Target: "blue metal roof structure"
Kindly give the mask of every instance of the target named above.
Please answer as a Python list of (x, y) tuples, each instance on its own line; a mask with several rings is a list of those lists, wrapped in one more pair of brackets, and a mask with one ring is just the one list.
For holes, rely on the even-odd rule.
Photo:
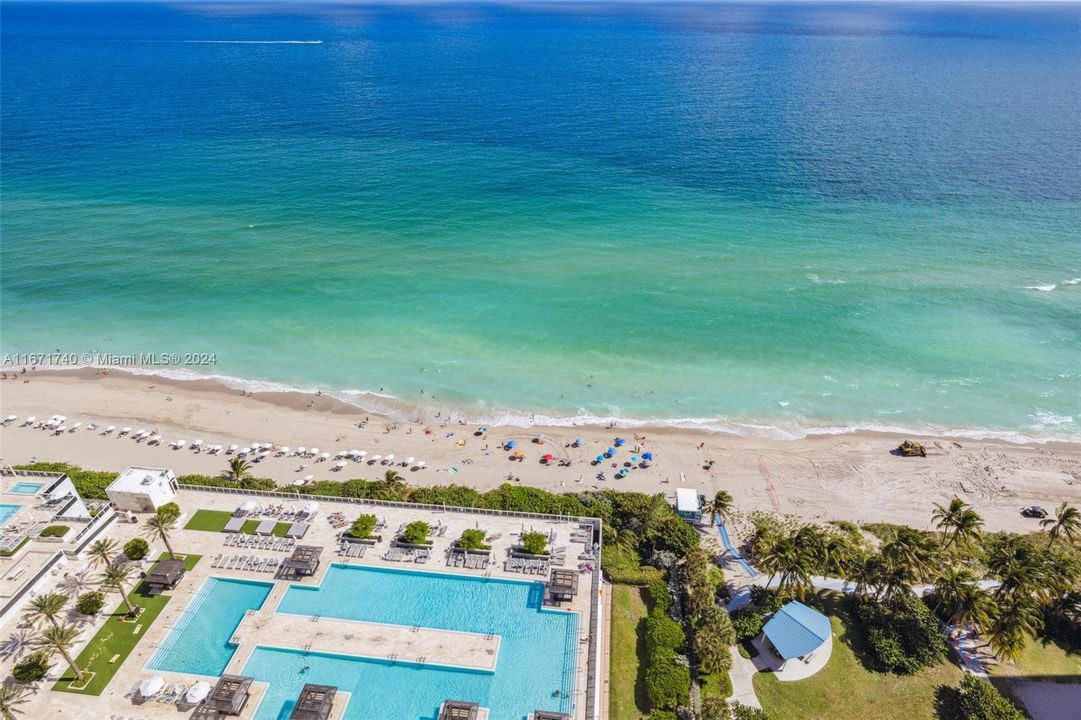
[(797, 601), (791, 601), (778, 610), (764, 626), (763, 631), (770, 642), (784, 660), (806, 656), (820, 647), (831, 635), (830, 621), (827, 617), (813, 609)]

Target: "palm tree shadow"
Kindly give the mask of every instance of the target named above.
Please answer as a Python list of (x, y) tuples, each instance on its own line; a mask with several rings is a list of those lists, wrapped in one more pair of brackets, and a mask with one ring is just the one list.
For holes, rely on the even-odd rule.
[(35, 646), (35, 633), (32, 628), (24, 627), (0, 642), (0, 656), (5, 658), (18, 659)]

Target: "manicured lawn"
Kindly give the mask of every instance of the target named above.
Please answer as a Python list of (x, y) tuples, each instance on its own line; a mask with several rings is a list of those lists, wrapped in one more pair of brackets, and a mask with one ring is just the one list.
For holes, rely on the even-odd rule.
[[(53, 690), (92, 695), (100, 695), (107, 685), (170, 600), (170, 596), (165, 594), (152, 597), (145, 594), (145, 583), (140, 582), (136, 588), (129, 592), (128, 597), (132, 604), (145, 608), (134, 621), (123, 621), (128, 609), (122, 601), (79, 656), (76, 662), (83, 671), (95, 673), (85, 687), (68, 687), (76, 678), (69, 668), (59, 681), (53, 686)], [(191, 570), (200, 559), (200, 555), (187, 555), (183, 557), (186, 569)], [(129, 688), (122, 688), (125, 693)], [(167, 556), (163, 554), (159, 560)]]
[(645, 656), (644, 633), (644, 621), (648, 613), (643, 590), (637, 587), (625, 585), (612, 585), (612, 600), (609, 717), (613, 720), (639, 720), (647, 714), (647, 705), (640, 680), (641, 666)]
[[(214, 532), (222, 532), (229, 521), (233, 517), (232, 512), (201, 509), (195, 513), (183, 528), (187, 530), (196, 530)], [(246, 520), (241, 529), (241, 533), (254, 534), (260, 520)], [(272, 534), (277, 537), (284, 537), (290, 526), (290, 523), (277, 523)]]
[(756, 673), (753, 678), (754, 688), (764, 708), (773, 720), (863, 720), (870, 717), (879, 720), (938, 720), (943, 716), (937, 707), (949, 693), (939, 688), (943, 686), (955, 688), (962, 678), (962, 672), (948, 660), (913, 676), (902, 676), (873, 672), (865, 668), (858, 658), (865, 653), (864, 640), (855, 621), (849, 619), (835, 594), (820, 594), (816, 604), (829, 615), (834, 634), (832, 655), (826, 667), (810, 678), (793, 682), (780, 682), (770, 673)]
[(201, 509), (196, 511), (183, 528), (187, 530), (197, 530), (215, 532), (221, 532), (232, 517), (231, 511), (222, 511)]
[(1023, 657), (1017, 663), (1000, 663), (989, 668), (989, 674), (993, 676), (1073, 683), (1081, 683), (1081, 656), (1066, 653), (1062, 648), (1051, 642), (1045, 643), (1038, 639), (1028, 641)]

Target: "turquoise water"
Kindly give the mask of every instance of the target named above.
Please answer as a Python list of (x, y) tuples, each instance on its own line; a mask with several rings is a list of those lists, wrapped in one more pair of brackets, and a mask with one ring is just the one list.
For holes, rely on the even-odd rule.
[(24, 507), (22, 505), (12, 504), (0, 504), (0, 526), (5, 524)]
[(212, 676), (218, 676), (224, 672), (236, 649), (229, 641), (247, 611), (259, 609), (271, 591), (273, 584), (212, 577), (205, 581), (148, 664), (148, 669)]
[[(283, 612), (500, 635), (501, 643), (495, 673), (465, 671), (430, 665), (423, 666), (258, 648), (243, 671), (272, 685), (256, 716), (261, 720), (287, 717), (299, 688), (306, 682), (331, 684), (354, 693), (345, 720), (406, 720), (434, 718), (442, 701), (448, 698), (471, 700), (491, 709), (491, 718), (523, 718), (537, 708), (570, 712), (577, 650), (578, 614), (541, 610), (542, 584), (407, 571), (334, 565), (319, 588), (292, 586), (276, 610)], [(306, 665), (311, 671), (299, 672)]]
[(34, 495), (44, 486), (40, 483), (31, 483), (21, 482), (14, 485), (8, 492), (12, 494), (17, 494)]
[[(0, 122), (4, 256), (0, 301), (3, 351), (216, 352), (216, 363), (187, 369), (261, 383), (328, 390), (368, 408), (410, 417), (451, 410), (488, 422), (624, 417), (779, 436), (852, 427), (987, 429), (1012, 436), (1081, 437), (1081, 97), (1076, 88), (1081, 10), (1076, 4), (792, 4), (333, 6), (4, 3)], [(235, 44), (240, 40), (319, 40), (319, 44)]]

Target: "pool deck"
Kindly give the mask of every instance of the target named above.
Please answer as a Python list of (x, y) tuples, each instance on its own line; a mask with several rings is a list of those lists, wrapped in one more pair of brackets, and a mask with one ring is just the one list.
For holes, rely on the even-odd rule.
[[(241, 642), (226, 671), (240, 672), (256, 645), (322, 652), (384, 659), (395, 653), (402, 662), (414, 662), (422, 656), (427, 663), (489, 669), (498, 662), (499, 638), (425, 628), (415, 631), (408, 627), (325, 618), (312, 622), (307, 616), (274, 615), (273, 610), (291, 585), (318, 586), (333, 564), (366, 566), (542, 582), (546, 577), (506, 572), (503, 561), (523, 530), (556, 531), (555, 546), (567, 546), (567, 568), (578, 568), (577, 555), (587, 547), (570, 539), (578, 524), (576, 520), (526, 518), (416, 507), (373, 505), (320, 499), (320, 509), (302, 543), (325, 547), (315, 576), (292, 582), (274, 580), (271, 575), (211, 567), (217, 554), (252, 554), (268, 557), (287, 557), (285, 553), (224, 546), (225, 533), (181, 529), (197, 509), (232, 511), (249, 498), (266, 505), (270, 498), (184, 489), (175, 498), (185, 513), (170, 539), (176, 552), (198, 554), (204, 558), (183, 578), (164, 609), (99, 697), (51, 691), (54, 680), (67, 669), (60, 660), (53, 666), (49, 678), (34, 697), (34, 717), (75, 717), (105, 720), (112, 716), (142, 720), (176, 720), (189, 717), (192, 711), (178, 711), (177, 706), (153, 702), (136, 705), (125, 695), (142, 680), (160, 674), (170, 683), (192, 684), (203, 677), (150, 670), (145, 667), (205, 580), (212, 576), (264, 581), (274, 585), (262, 609), (245, 617), (234, 634)], [(578, 596), (561, 609), (579, 613), (573, 719), (586, 720), (587, 661), (591, 631), (590, 610), (597, 600), (591, 591), (594, 570), (580, 574)], [(348, 522), (361, 513), (372, 513), (387, 524), (381, 541), (360, 558), (346, 558), (335, 555), (337, 527), (328, 522), (328, 514), (342, 512)], [(415, 519), (447, 527), (444, 533), (434, 538), (430, 561), (423, 564), (396, 562), (383, 559), (396, 528)], [(469, 528), (482, 528), (493, 538), (492, 562), (487, 571), (448, 567), (445, 559), (452, 542)], [(70, 559), (56, 585), (76, 586), (76, 580), (94, 585), (100, 573), (88, 570), (86, 559)], [(114, 522), (106, 534), (121, 544), (132, 538), (144, 536), (141, 516), (138, 524)], [(72, 616), (84, 631), (72, 655), (77, 655), (98, 630), (104, 618), (88, 619)], [(248, 704), (238, 720), (253, 719), (268, 686), (255, 681)], [(347, 708), (348, 696), (343, 692), (336, 701), (330, 720), (341, 720)], [(0, 623), (0, 632), (5, 638), (18, 633), (16, 617)], [(14, 660), (0, 657), (0, 675), (8, 675)], [(151, 558), (165, 550), (161, 541), (152, 542)], [(604, 717), (605, 701), (601, 692), (599, 717)], [(115, 594), (107, 594), (109, 607), (117, 600)], [(291, 503), (302, 507), (302, 499)], [(246, 638), (259, 637), (255, 644)], [(82, 586), (79, 592), (95, 588)]]
[(273, 608), (273, 599), (269, 598), (262, 610), (245, 616), (233, 637), (238, 649), (226, 669), (227, 674), (240, 674), (256, 646), (292, 649), (301, 649), (317, 653), (353, 656), (407, 663), (439, 665), (488, 671), (495, 670), (501, 640), (499, 636), (330, 618), (276, 613), (266, 607)]

